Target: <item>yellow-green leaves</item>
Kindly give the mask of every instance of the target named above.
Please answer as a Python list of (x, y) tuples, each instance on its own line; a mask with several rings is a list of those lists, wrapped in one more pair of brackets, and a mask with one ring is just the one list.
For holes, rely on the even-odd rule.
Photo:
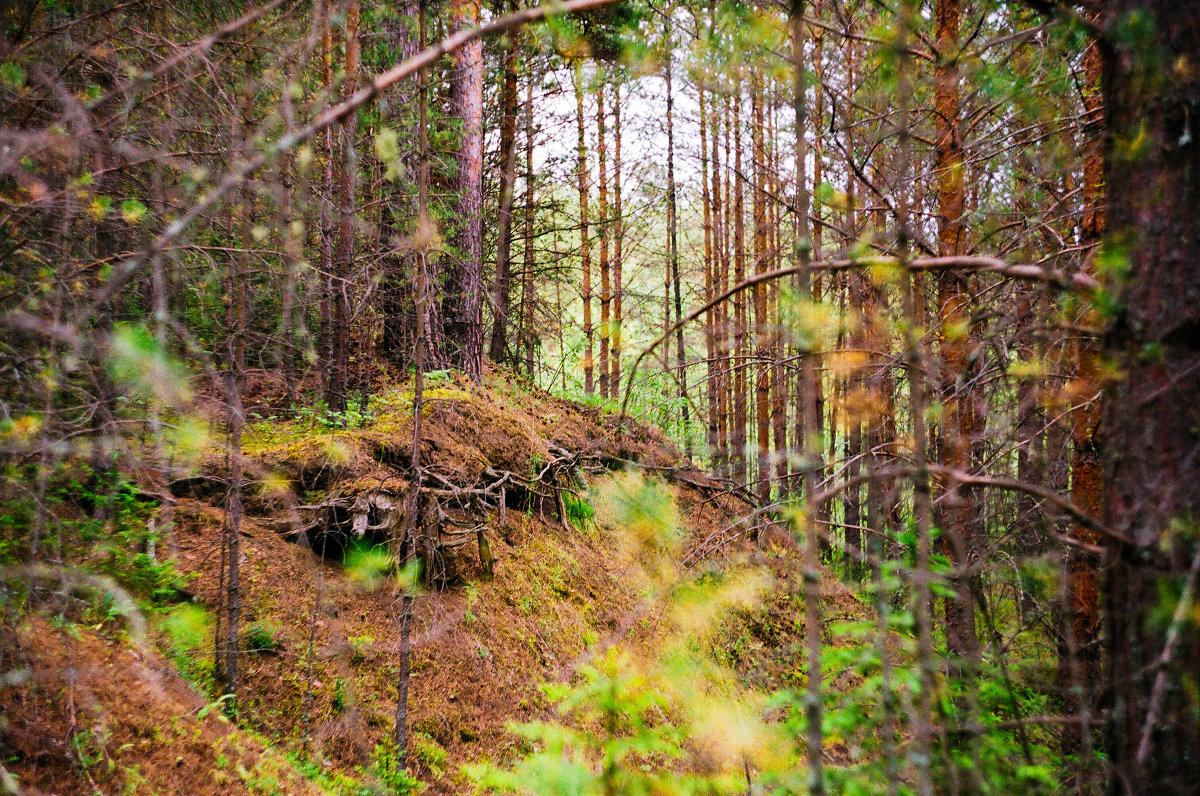
[(151, 402), (160, 408), (179, 405), (191, 399), (191, 394), (185, 371), (182, 365), (167, 355), (158, 341), (144, 326), (124, 323), (116, 326), (110, 340), (107, 363), (110, 374), (116, 383), (124, 388), (130, 395)]
[(7, 61), (0, 65), (0, 82), (6, 87), (12, 89), (18, 89), (24, 86), (26, 79), (26, 71), (20, 64), (14, 61)]
[(836, 338), (838, 331), (844, 327), (845, 320), (835, 305), (791, 292), (784, 292), (780, 298), (780, 310), (785, 330), (789, 330), (793, 342), (803, 351), (814, 351), (829, 347)]
[(148, 209), (142, 202), (135, 198), (124, 200), (121, 207), (122, 220), (126, 223), (132, 225), (136, 225), (146, 216)]
[(96, 196), (89, 205), (87, 209), (89, 216), (97, 223), (104, 220), (112, 209), (112, 201), (111, 197), (105, 196)]
[(383, 128), (376, 136), (374, 142), (375, 154), (385, 166), (384, 178), (393, 181), (399, 181), (403, 176), (404, 172), (398, 135), (393, 128)]

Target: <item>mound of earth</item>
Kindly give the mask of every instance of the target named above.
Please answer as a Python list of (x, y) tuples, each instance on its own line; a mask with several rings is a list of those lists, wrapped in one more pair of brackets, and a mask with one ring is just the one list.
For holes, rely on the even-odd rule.
[[(630, 477), (660, 483), (681, 534), (674, 577), (685, 578), (702, 567), (752, 564), (772, 574), (774, 592), (761, 611), (735, 616), (714, 642), (750, 652), (730, 662), (751, 688), (778, 685), (796, 672), (803, 612), (790, 535), (768, 527), (758, 535), (743, 518), (751, 514), (749, 503), (691, 466), (659, 431), (609, 416), (491, 374), (481, 386), (449, 377), (431, 379), (424, 408), (419, 544), (426, 562), (425, 588), (412, 603), (408, 768), (435, 793), (469, 792), (461, 767), (482, 760), (504, 762), (529, 749), (507, 726), (552, 716), (539, 684), (569, 679), (596, 646), (615, 641), (652, 655), (660, 629), (646, 598), (663, 587), (645, 564), (645, 541), (628, 532), (619, 504)], [(394, 729), (405, 605), (393, 566), (411, 468), (412, 394), (402, 385), (373, 398), (364, 422), (345, 429), (313, 417), (284, 421), (268, 416), (250, 424), (243, 444), (248, 480), (242, 491), (247, 513), (240, 533), (241, 623), (238, 724), (307, 763), (334, 792), (368, 792), (330, 784), (372, 778)], [(169, 792), (238, 792), (265, 777), (262, 752), (244, 735), (200, 710), (207, 704), (174, 675), (146, 676), (171, 664), (84, 633), (93, 671), (115, 673), (91, 703), (106, 716), (112, 781), (137, 782), (153, 773), (156, 788)], [(166, 531), (160, 545), (188, 578), (188, 602), (153, 621), (155, 641), (200, 689), (213, 692), (212, 623), (224, 595), (226, 452), (214, 448), (194, 471), (179, 473), (159, 514)], [(76, 737), (84, 721), (59, 686), (53, 698), (25, 687), (23, 717), (56, 708), (64, 717), (40, 730), (26, 717), (20, 771), (29, 784), (55, 792), (89, 792), (86, 776), (64, 786), (79, 757), (53, 743)], [(51, 671), (66, 663), (38, 637), (55, 638), (63, 650), (72, 648), (42, 623), (21, 646)], [(829, 578), (825, 599), (844, 615), (862, 608)], [(186, 728), (191, 752), (171, 751), (178, 728)], [(172, 707), (135, 704), (159, 697), (167, 680)], [(138, 694), (129, 711), (112, 703), (124, 692)], [(190, 642), (176, 625), (195, 623)], [(306, 793), (300, 785), (280, 784), (282, 792)], [(277, 780), (296, 773), (281, 762)], [(206, 767), (186, 756), (209, 755)]]
[(316, 795), (323, 791), (304, 778), (287, 760), (229, 722), (186, 683), (172, 664), (152, 649), (139, 648), (117, 634), (108, 636), (80, 624), (54, 626), (43, 617), (32, 616), (4, 646), (3, 658), (11, 683), (0, 689), (0, 727), (5, 753), (4, 764), (24, 794), (165, 793), (204, 793), (247, 794), (269, 792)]

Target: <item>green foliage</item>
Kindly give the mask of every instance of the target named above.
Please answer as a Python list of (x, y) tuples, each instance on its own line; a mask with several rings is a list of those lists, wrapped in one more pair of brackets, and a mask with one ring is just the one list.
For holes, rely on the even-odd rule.
[[(116, 384), (122, 387), (129, 397), (147, 402), (158, 408), (182, 404), (190, 395), (185, 366), (167, 355), (158, 339), (142, 324), (120, 323), (115, 326), (109, 347), (107, 362), (109, 372)], [(129, 210), (136, 216), (137, 205), (130, 205)]]
[(486, 763), (464, 767), (465, 773), (480, 786), (494, 792), (548, 794), (723, 793), (703, 777), (675, 773), (669, 764), (684, 755), (682, 731), (664, 717), (669, 705), (631, 665), (628, 659), (611, 648), (597, 665), (582, 667), (582, 682), (576, 686), (543, 686), (543, 691), (565, 721), (561, 723), (535, 722), (509, 728), (534, 743), (536, 750), (508, 770)]
[(114, 764), (107, 752), (107, 743), (110, 733), (103, 725), (98, 725), (92, 728), (86, 728), (74, 733), (70, 738), (70, 748), (73, 759), (77, 766), (84, 771), (98, 766), (102, 763), (106, 763), (106, 769), (111, 770)]
[(260, 654), (278, 653), (283, 647), (282, 642), (277, 638), (275, 629), (270, 623), (262, 622), (256, 622), (247, 626), (242, 632), (242, 640), (246, 650), (251, 653)]
[(424, 784), (418, 779), (409, 774), (406, 768), (400, 764), (398, 757), (398, 751), (393, 740), (389, 739), (376, 745), (373, 752), (373, 773), (390, 794), (401, 796), (418, 793), (424, 790)]
[(429, 734), (418, 731), (411, 733), (409, 745), (413, 758), (428, 769), (435, 776), (440, 776), (444, 773), (447, 756), (446, 750)]
[(349, 545), (345, 555), (344, 568), (347, 576), (353, 581), (369, 589), (376, 588), (381, 585), (387, 576), (395, 570), (395, 562), (386, 546), (372, 543), (363, 539), (357, 539)]
[(627, 2), (618, 2), (602, 8), (569, 15), (550, 15), (539, 28), (539, 37), (569, 60), (589, 58), (611, 62), (619, 60), (636, 38), (637, 27), (645, 13), (638, 4)]
[(295, 409), (295, 414), (302, 425), (309, 425), (317, 429), (331, 430), (362, 427), (375, 420), (375, 414), (370, 411), (364, 412), (360, 411), (357, 402), (352, 402), (345, 411), (336, 411), (327, 407), (322, 401), (313, 406), (302, 406)]
[(194, 603), (185, 603), (170, 608), (159, 620), (159, 626), (167, 638), (167, 651), (176, 668), (205, 692), (212, 682), (213, 670), (213, 659), (206, 649), (212, 643), (214, 615), (205, 607)]
[(586, 495), (580, 495), (570, 491), (564, 491), (562, 495), (568, 518), (581, 531), (586, 530), (594, 524), (595, 510), (592, 504)]
[(331, 709), (336, 713), (340, 713), (344, 711), (347, 704), (346, 684), (342, 677), (335, 677), (333, 684), (333, 693), (331, 699)]
[(17, 61), (5, 61), (0, 66), (0, 81), (6, 88), (13, 89), (18, 89), (24, 86), (27, 76), (26, 71)]

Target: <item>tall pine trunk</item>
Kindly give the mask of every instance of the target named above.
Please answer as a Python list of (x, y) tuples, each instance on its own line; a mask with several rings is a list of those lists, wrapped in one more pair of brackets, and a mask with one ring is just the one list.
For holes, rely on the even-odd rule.
[[(935, 170), (938, 212), (938, 255), (953, 256), (965, 253), (963, 215), (965, 200), (965, 182), (961, 135), (961, 111), (957, 60), (959, 27), (961, 13), (960, 0), (938, 0), (936, 7), (936, 39), (938, 58), (935, 70)], [(948, 271), (937, 278), (944, 363), (944, 403), (946, 407), (939, 441), (943, 463), (965, 473), (973, 466), (972, 448), (980, 434), (981, 419), (975, 407), (973, 349), (977, 344), (972, 328), (969, 287), (963, 274)], [(978, 520), (972, 494), (958, 487), (939, 514), (950, 558), (956, 571), (951, 580), (955, 595), (945, 600), (946, 641), (951, 654), (965, 663), (976, 653), (975, 618), (972, 579), (966, 572), (973, 560)]]
[(536, 261), (534, 245), (535, 235), (535, 197), (533, 156), (535, 131), (533, 109), (534, 76), (530, 74), (526, 89), (525, 111), (525, 145), (524, 162), (525, 182), (524, 211), (524, 245), (522, 283), (522, 346), (524, 350), (524, 370), (528, 378), (535, 381), (535, 345), (538, 338), (534, 326), (534, 314), (536, 303), (534, 272)]
[(592, 304), (590, 247), (588, 214), (589, 196), (589, 171), (585, 131), (583, 71), (581, 62), (576, 61), (573, 72), (576, 107), (577, 135), (577, 183), (579, 198), (579, 218), (582, 314), (584, 341), (583, 363), (585, 392), (591, 394), (594, 390)]
[(610, 364), (611, 368), (610, 387), (613, 397), (619, 396), (621, 377), (622, 331), (623, 315), (623, 249), (624, 227), (622, 187), (621, 180), (622, 162), (621, 115), (620, 82), (614, 86), (613, 113), (614, 154), (613, 159), (613, 200), (612, 237), (613, 247), (612, 270), (612, 316), (610, 322)]
[(672, 33), (670, 17), (666, 16), (665, 33), (667, 51), (666, 64), (667, 144), (667, 172), (668, 204), (667, 215), (669, 234), (669, 271), (668, 296), (673, 285), (674, 315), (676, 327), (676, 363), (681, 422), (686, 457), (690, 458), (692, 454), (692, 445), (689, 403), (687, 383), (687, 364), (682, 319), (682, 290), (679, 258), (677, 188), (675, 178), (675, 156)]
[[(747, 425), (748, 419), (746, 361), (748, 353), (746, 344), (747, 316), (746, 292), (742, 291), (734, 299), (732, 386), (734, 425), (732, 436), (733, 477), (736, 483), (745, 485), (748, 481), (747, 462)], [(741, 284), (746, 277), (742, 152), (741, 97), (741, 79), (735, 78), (731, 96), (732, 112), (733, 173), (730, 178), (733, 185), (733, 229), (732, 252), (734, 268), (733, 284)]]
[[(760, 284), (753, 288), (754, 319), (755, 405), (757, 457), (756, 481), (759, 500), (764, 506), (771, 501), (770, 434), (770, 380), (771, 376), (768, 285)], [(752, 213), (754, 222), (752, 251), (755, 274), (765, 273), (768, 268), (767, 257), (767, 240), (768, 236), (765, 194), (765, 172), (763, 95), (761, 75), (756, 72), (751, 76), (751, 132), (753, 167)]]
[(602, 81), (597, 89), (596, 100), (598, 179), (598, 216), (600, 288), (599, 367), (598, 385), (601, 398), (611, 398), (609, 364), (611, 308), (611, 291), (609, 253), (609, 236), (610, 224), (608, 198), (607, 152), (607, 138), (604, 85)]
[[(452, 239), (456, 256), (448, 271), (444, 314), (452, 363), (473, 379), (480, 377), (483, 343), (482, 319), (483, 277), (482, 269), (483, 63), (482, 40), (476, 39), (464, 45), (452, 55), (451, 114), (460, 126), (461, 136), (456, 157), (457, 167), (454, 183), (457, 200), (455, 211), (456, 228)], [(450, 0), (449, 13), (454, 30), (463, 30), (477, 26), (480, 19), (480, 0)]]
[[(1156, 794), (1193, 792), (1200, 779), (1200, 719), (1196, 686), (1200, 663), (1200, 635), (1196, 632), (1195, 606), (1200, 554), (1196, 530), (1200, 509), (1200, 283), (1195, 269), (1200, 257), (1200, 145), (1197, 134), (1200, 74), (1194, 63), (1200, 48), (1200, 17), (1167, 0), (1111, 0), (1101, 5), (1107, 37), (1103, 95), (1107, 132), (1104, 179), (1107, 190), (1107, 232), (1111, 256), (1126, 261), (1112, 285), (1118, 309), (1103, 339), (1103, 354), (1121, 376), (1105, 393), (1101, 435), (1105, 443), (1106, 522), (1124, 541), (1107, 540), (1107, 619), (1108, 663), (1104, 685), (1112, 700), (1108, 750), (1114, 771), (1113, 792)], [(1136, 42), (1124, 33), (1134, 10), (1146, 21)]]
[(494, 288), (494, 305), (493, 324), (488, 357), (494, 362), (500, 363), (506, 359), (508, 348), (509, 307), (511, 290), (512, 234), (517, 155), (516, 150), (516, 121), (518, 106), (517, 65), (518, 33), (509, 32), (504, 59), (504, 72), (501, 93), (501, 112), (499, 153), (502, 164), (497, 219), (496, 268)]

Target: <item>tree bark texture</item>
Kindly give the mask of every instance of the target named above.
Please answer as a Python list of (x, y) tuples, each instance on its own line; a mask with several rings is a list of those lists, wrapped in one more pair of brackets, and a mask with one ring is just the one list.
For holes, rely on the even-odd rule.
[[(1196, 270), (1200, 257), (1200, 68), (1200, 14), (1184, 12), (1171, 0), (1111, 0), (1101, 5), (1105, 39), (1104, 100), (1106, 124), (1107, 248), (1123, 266), (1110, 273), (1118, 309), (1103, 339), (1103, 353), (1116, 367), (1120, 378), (1106, 390), (1101, 431), (1105, 447), (1106, 522), (1127, 541), (1109, 541), (1107, 553), (1107, 688), (1112, 698), (1109, 740), (1115, 792), (1153, 794), (1193, 792), (1200, 779), (1200, 721), (1197, 717), (1197, 674), (1200, 670), (1200, 638), (1193, 618), (1180, 618), (1180, 601), (1191, 585), (1194, 607), (1200, 491), (1200, 283)], [(1124, 31), (1133, 20), (1146, 24), (1147, 40), (1134, 43)]]
[[(483, 344), (482, 311), (484, 289), (482, 267), (483, 208), (482, 195), (483, 137), (483, 43), (476, 38), (452, 54), (451, 115), (460, 125), (461, 138), (456, 158), (457, 166), (454, 183), (457, 199), (453, 243), (455, 258), (447, 271), (446, 297), (444, 308), (447, 341), (451, 348), (451, 362), (474, 380), (480, 376)], [(480, 0), (450, 0), (449, 13), (453, 28), (459, 30), (476, 27), (480, 20)]]

